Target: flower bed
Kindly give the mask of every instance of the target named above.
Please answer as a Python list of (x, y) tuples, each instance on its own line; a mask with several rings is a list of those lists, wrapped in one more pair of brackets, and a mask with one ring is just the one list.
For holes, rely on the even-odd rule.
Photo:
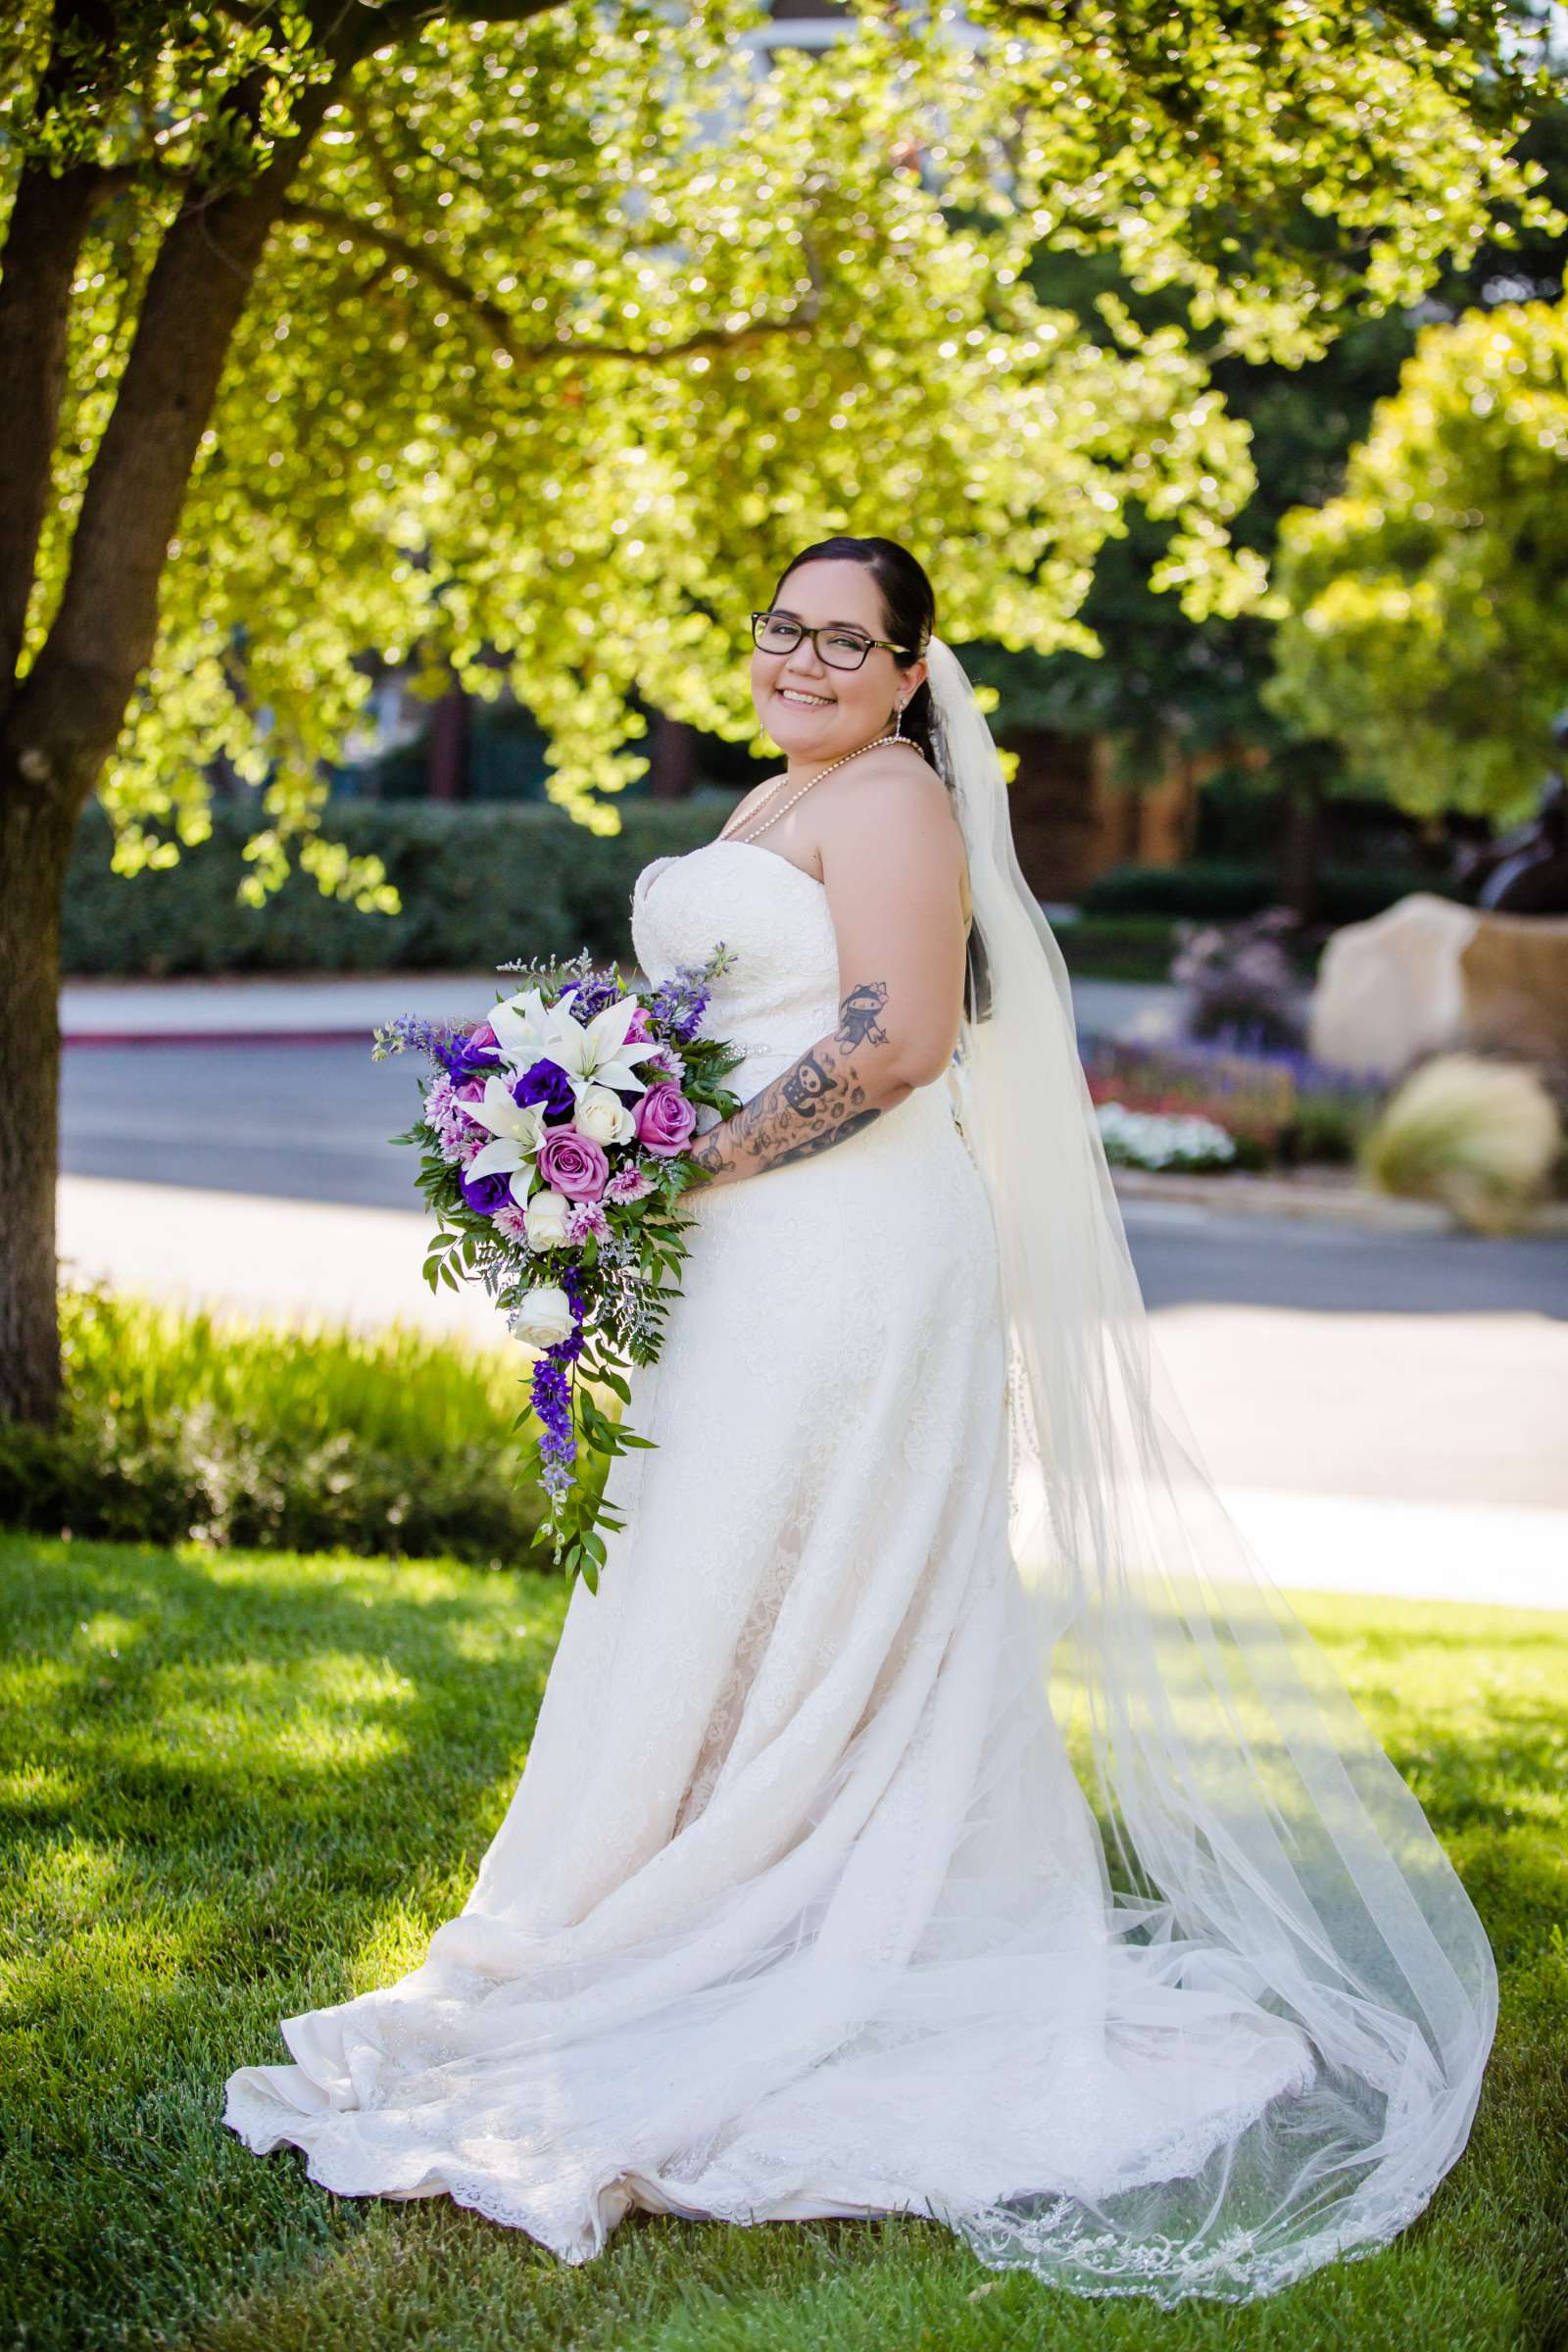
[(1349, 1164), (1377, 1110), (1382, 1090), (1373, 1082), (1317, 1063), (1298, 1052), (1247, 1052), (1185, 1040), (1142, 1041), (1085, 1039), (1082, 1048), (1086, 1077), (1094, 1103), (1152, 1118), (1201, 1120), (1222, 1131), (1235, 1147), (1231, 1157), (1206, 1164), (1257, 1170), (1310, 1163)]
[(1236, 1166), (1238, 1159), (1237, 1141), (1215, 1122), (1196, 1115), (1156, 1113), (1133, 1109), (1112, 1101), (1099, 1104), (1097, 1114), (1106, 1156), (1112, 1165), (1155, 1171), (1203, 1172)]

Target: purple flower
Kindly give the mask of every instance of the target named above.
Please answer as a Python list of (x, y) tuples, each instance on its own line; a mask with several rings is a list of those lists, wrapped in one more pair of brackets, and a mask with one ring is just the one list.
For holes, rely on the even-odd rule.
[(542, 1486), (553, 1498), (564, 1494), (572, 1485), (576, 1451), (567, 1367), (580, 1355), (584, 1343), (584, 1305), (581, 1268), (567, 1262), (561, 1270), (561, 1287), (565, 1291), (573, 1315), (572, 1336), (546, 1348), (536, 1357), (531, 1377), (531, 1397), (541, 1428), (539, 1446)]
[(566, 1240), (573, 1245), (579, 1245), (591, 1238), (597, 1241), (606, 1241), (610, 1232), (609, 1221), (599, 1200), (581, 1200), (573, 1204), (566, 1217)]
[(590, 973), (584, 980), (563, 994), (560, 1002), (574, 1019), (585, 1026), (600, 1012), (620, 1002), (625, 993), (615, 972)]
[(683, 1151), (695, 1128), (696, 1115), (694, 1106), (672, 1082), (662, 1082), (647, 1090), (641, 1099), (636, 1115), (636, 1134), (648, 1151), (660, 1156), (673, 1156)]
[(509, 1179), (505, 1174), (494, 1172), (476, 1178), (464, 1174), (459, 1177), (460, 1189), (466, 1205), (477, 1214), (491, 1216), (512, 1198)]
[(546, 1134), (535, 1158), (539, 1174), (547, 1185), (572, 1200), (597, 1200), (602, 1194), (610, 1172), (608, 1157), (599, 1145), (570, 1127), (559, 1127)]
[(483, 1076), (494, 1070), (499, 1054), (499, 1043), (489, 1023), (485, 1022), (468, 1035), (456, 1034), (437, 1050), (441, 1060), (453, 1079), (459, 1081)]
[(547, 1119), (569, 1119), (574, 1107), (575, 1098), (568, 1073), (552, 1058), (540, 1058), (520, 1075), (512, 1088), (513, 1099), (519, 1106), (540, 1105)]
[(666, 1027), (684, 1044), (695, 1036), (708, 1007), (709, 994), (696, 967), (682, 967), (675, 975), (657, 989), (652, 999), (650, 1009), (652, 1018)]

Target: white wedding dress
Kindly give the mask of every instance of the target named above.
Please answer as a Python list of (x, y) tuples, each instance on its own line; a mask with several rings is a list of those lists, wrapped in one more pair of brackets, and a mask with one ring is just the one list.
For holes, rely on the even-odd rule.
[[(1200, 2206), (1270, 2104), (1286, 2124), (1316, 2071), (1311, 2041), (1233, 1954), (1131, 1935), (1048, 1695), (1007, 1535), (1007, 1357), (994, 1216), (944, 1078), (824, 1153), (692, 1198), (692, 1250), (661, 1364), (636, 1376), (630, 1420), (658, 1446), (616, 1463), (612, 1490), (625, 1514), (596, 1594), (574, 1591), (522, 1780), (465, 1906), (401, 1982), (282, 2023), (293, 2064), (245, 2066), (229, 2080), (225, 2120), (256, 2152), (298, 2144), (314, 2180), (344, 2195), (447, 2195), (581, 2262), (633, 2206), (728, 2222), (907, 2211), (958, 2226), (981, 2254), (1095, 2290), (1095, 2214), (1143, 2183), (1190, 2183)], [(707, 1026), (746, 1048), (733, 1088), (750, 1097), (836, 1024), (840, 973), (825, 891), (767, 847), (721, 841), (644, 869), (634, 897), (634, 943), (653, 979), (729, 945)], [(1105, 2272), (1117, 2290), (1247, 2292), (1246, 2262), (1183, 2269), (1167, 2238)]]

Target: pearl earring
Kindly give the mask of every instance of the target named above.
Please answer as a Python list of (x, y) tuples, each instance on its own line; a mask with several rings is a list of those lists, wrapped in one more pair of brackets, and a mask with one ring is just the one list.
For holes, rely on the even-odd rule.
[(902, 718), (905, 706), (903, 702), (896, 704), (896, 721), (894, 735), (895, 740), (902, 740)]

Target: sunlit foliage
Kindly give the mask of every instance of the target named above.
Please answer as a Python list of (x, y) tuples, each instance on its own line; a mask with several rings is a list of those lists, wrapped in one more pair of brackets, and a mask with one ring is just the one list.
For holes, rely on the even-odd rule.
[[(203, 835), (207, 765), (220, 752), (269, 792), (253, 885), (266, 889), (320, 808), (319, 766), (343, 742), (377, 656), (490, 694), (510, 683), (554, 738), (553, 793), (594, 827), (614, 829), (613, 789), (643, 769), (629, 695), (736, 739), (752, 733), (743, 618), (801, 542), (836, 528), (888, 532), (915, 547), (937, 577), (943, 633), (1041, 650), (1096, 645), (1077, 618), (1100, 550), (1138, 506), (1169, 526), (1157, 577), (1194, 616), (1245, 611), (1262, 592), (1261, 564), (1225, 531), (1252, 485), (1246, 437), (1208, 381), (1216, 353), (1292, 362), (1320, 351), (1346, 307), (1407, 303), (1527, 185), (1507, 153), (1536, 87), (1498, 6), (1349, 12), (1326, 5), (976, 7), (974, 24), (878, 13), (826, 54), (783, 50), (759, 74), (755, 4), (579, 0), (515, 23), (380, 9), (387, 38), (345, 71), (281, 214), (241, 324), (164, 578), (160, 640), (104, 786), (127, 866)], [(71, 380), (23, 664), (43, 643), (71, 563), (77, 508), (121, 381), (152, 255), (181, 200), (264, 161), (323, 59), (306, 15), (147, 7), (121, 12), (112, 53), (82, 41), (38, 97), (48, 20), (37, 0), (6, 36), (7, 156), (98, 161), (118, 175), (81, 250), (71, 327)], [(1028, 291), (1027, 263), (1040, 242), (1111, 258), (1134, 288), (1180, 287), (1190, 324), (1147, 329), (1105, 293), (1094, 334)], [(378, 875), (316, 839), (302, 853), (323, 883), (376, 903)]]
[(1344, 493), (1321, 509), (1298, 509), (1283, 521), (1279, 591), (1288, 610), (1277, 638), (1279, 672), (1269, 697), (1296, 723), (1337, 737), (1357, 774), (1416, 813), (1451, 808), (1511, 820), (1533, 808), (1551, 750), (1547, 723), (1568, 699), (1568, 302), (1534, 302), (1480, 312), (1424, 331), (1395, 397), (1379, 405), (1368, 439), (1352, 453)]

